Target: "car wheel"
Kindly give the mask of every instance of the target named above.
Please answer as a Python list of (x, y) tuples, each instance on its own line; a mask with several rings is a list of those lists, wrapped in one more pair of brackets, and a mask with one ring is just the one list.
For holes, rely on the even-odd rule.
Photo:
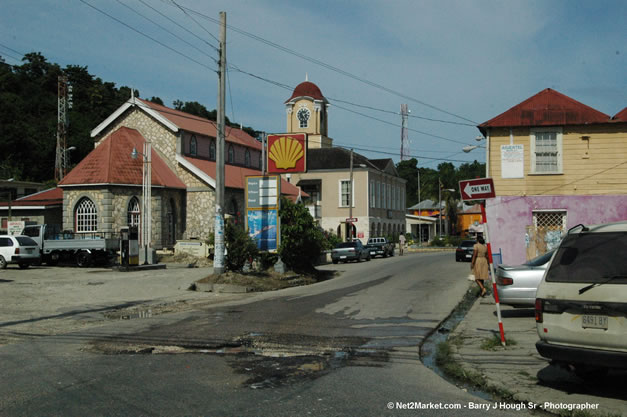
[(7, 263), (5, 259), (1, 254), (0, 257), (0, 269), (6, 269), (7, 265)]
[(387, 258), (388, 256), (387, 252), (382, 255), (383, 258)]
[(369, 254), (366, 259), (366, 261), (370, 261), (371, 260), (371, 256)]
[(27, 263), (19, 263), (18, 265), (20, 269), (27, 269), (29, 266), (29, 264)]
[(338, 262), (338, 260), (332, 260), (333, 265), (334, 264), (337, 264)]
[(60, 256), (58, 252), (54, 252), (47, 256), (46, 260), (46, 264), (49, 266), (55, 266), (58, 264)]
[(91, 258), (91, 254), (87, 252), (81, 251), (83, 252), (79, 252), (76, 256), (76, 260), (77, 266), (82, 267), (88, 267), (91, 263), (92, 259)]

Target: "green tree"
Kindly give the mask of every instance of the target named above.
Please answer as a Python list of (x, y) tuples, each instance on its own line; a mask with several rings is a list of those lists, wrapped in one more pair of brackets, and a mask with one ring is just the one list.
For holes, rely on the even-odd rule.
[(301, 204), (296, 204), (287, 199), (282, 198), (281, 203), (281, 208), (279, 212), (281, 224), (281, 243), (278, 251), (283, 262), (295, 271), (301, 272), (312, 271), (316, 261), (320, 256), (325, 247), (326, 241), (323, 231), (315, 224), (314, 220), (306, 207)]
[(255, 242), (242, 227), (229, 221), (226, 223), (225, 230), (225, 240), (227, 252), (226, 261), (226, 266), (228, 270), (239, 271), (243, 268), (246, 261), (254, 259), (258, 253), (258, 249)]

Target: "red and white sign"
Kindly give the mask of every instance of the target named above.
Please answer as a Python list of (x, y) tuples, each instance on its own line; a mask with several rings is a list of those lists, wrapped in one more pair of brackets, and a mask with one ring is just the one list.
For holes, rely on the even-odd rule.
[(481, 200), (495, 197), (495, 191), (492, 178), (480, 178), (482, 179), (467, 180), (463, 180), (459, 182), (461, 196), (462, 200)]
[(346, 223), (355, 223), (359, 220), (356, 218), (346, 218)]

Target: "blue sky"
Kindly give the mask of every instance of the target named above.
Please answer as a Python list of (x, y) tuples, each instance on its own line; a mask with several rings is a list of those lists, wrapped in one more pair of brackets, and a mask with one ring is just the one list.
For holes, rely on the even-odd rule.
[[(268, 45), (230, 28), (227, 32), (227, 61), (230, 65), (227, 98), (227, 117), (271, 134), (285, 131), (285, 102), (292, 92), (239, 71), (235, 68), (293, 88), (308, 76), (330, 101), (329, 133), (336, 145), (356, 148), (367, 157), (400, 159), (400, 104), (407, 103), (412, 113), (408, 123), (411, 155), (418, 158), (420, 166), (436, 168), (440, 160), (485, 162), (485, 154), (479, 149), (467, 154), (460, 150), (480, 133), (474, 126), (488, 120), (549, 86), (610, 116), (627, 107), (627, 1), (612, 1), (405, 1), (397, 0), (296, 2), (271, 0), (248, 1), (238, 0), (220, 1), (174, 0), (189, 11), (187, 16), (170, 0), (4, 0), (0, 20), (0, 53), (9, 64), (19, 64), (20, 53), (40, 52), (52, 63), (87, 66), (90, 72), (108, 82), (135, 87), (145, 99), (159, 95), (168, 106), (176, 99), (201, 102), (210, 109), (216, 108), (217, 80), (216, 71), (218, 25), (202, 15), (218, 20), (220, 11), (227, 11), (227, 24), (325, 64), (320, 65)], [(165, 47), (91, 8), (88, 3), (174, 50)], [(149, 18), (186, 41), (180, 40), (141, 16)], [(146, 4), (172, 19), (185, 30), (149, 8)], [(437, 122), (424, 119), (437, 119), (456, 123)]]

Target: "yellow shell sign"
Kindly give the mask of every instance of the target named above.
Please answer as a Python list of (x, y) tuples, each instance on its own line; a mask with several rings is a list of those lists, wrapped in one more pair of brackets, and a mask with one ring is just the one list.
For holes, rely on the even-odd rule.
[(305, 169), (304, 163), (305, 151), (305, 139), (304, 135), (297, 135), (297, 137), (276, 135), (272, 137), (268, 136), (268, 160), (274, 162), (268, 164), (269, 172), (272, 172), (272, 165), (278, 170), (293, 172), (304, 171)]

